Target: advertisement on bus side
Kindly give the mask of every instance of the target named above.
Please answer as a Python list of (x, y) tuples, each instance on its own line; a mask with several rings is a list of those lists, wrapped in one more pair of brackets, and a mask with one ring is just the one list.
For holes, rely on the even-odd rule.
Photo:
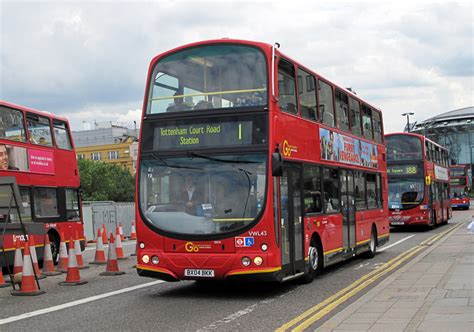
[(330, 160), (350, 164), (374, 168), (378, 168), (378, 151), (376, 145), (329, 130), (328, 129), (320, 128), (321, 159)]

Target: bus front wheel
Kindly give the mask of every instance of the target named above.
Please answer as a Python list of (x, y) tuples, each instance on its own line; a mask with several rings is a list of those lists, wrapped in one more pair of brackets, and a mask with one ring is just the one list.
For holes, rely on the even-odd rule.
[(54, 232), (48, 232), (48, 236), (50, 241), (51, 251), (52, 257), (54, 264), (55, 265), (59, 264), (58, 263), (59, 254), (60, 242), (59, 236)]
[(320, 274), (323, 268), (323, 254), (321, 246), (317, 241), (313, 240), (309, 248), (308, 253), (308, 258), (305, 270), (305, 273), (303, 277), (304, 283), (308, 283), (312, 282), (315, 277)]

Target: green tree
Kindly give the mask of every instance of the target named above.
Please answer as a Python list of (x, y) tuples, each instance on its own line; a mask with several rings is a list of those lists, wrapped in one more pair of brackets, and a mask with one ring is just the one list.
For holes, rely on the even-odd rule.
[(87, 160), (78, 160), (78, 164), (83, 194), (83, 200), (88, 201), (105, 201), (107, 200), (119, 202), (130, 202), (134, 201), (135, 187), (135, 180), (128, 170), (116, 165), (108, 164), (103, 162)]

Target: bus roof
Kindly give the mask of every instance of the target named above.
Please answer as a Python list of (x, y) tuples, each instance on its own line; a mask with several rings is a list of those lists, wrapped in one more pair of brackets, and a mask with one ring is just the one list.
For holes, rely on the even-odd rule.
[[(271, 55), (273, 45), (267, 43), (247, 40), (236, 39), (226, 38), (219, 39), (205, 40), (197, 42), (187, 44), (179, 46), (155, 56), (151, 61), (149, 70), (151, 71), (154, 66), (159, 59), (166, 56), (179, 51), (189, 48), (206, 45), (219, 44), (241, 44), (248, 45), (260, 48), (266, 53), (269, 58)], [(353, 92), (349, 90), (334, 83), (334, 81), (326, 78), (318, 73), (297, 61), (286, 55), (277, 49), (276, 50), (275, 54), (295, 64), (300, 68), (304, 69), (324, 80), (331, 83), (332, 85), (350, 95), (351, 97), (356, 99), (367, 104), (377, 111), (382, 112), (380, 108), (376, 107), (369, 103)]]
[(423, 135), (415, 133), (397, 132), (395, 133), (393, 133), (385, 134), (386, 137), (391, 136), (401, 135), (418, 137), (419, 138), (423, 140), (425, 140), (432, 143), (434, 145), (444, 150), (447, 150), (447, 148), (442, 145), (439, 144)]
[(0, 101), (0, 106), (4, 106), (27, 112), (33, 113), (51, 118), (52, 119), (61, 120), (66, 122), (69, 123), (68, 119), (65, 117), (58, 116), (53, 114), (49, 112), (41, 111), (22, 106), (8, 102), (1, 100)]

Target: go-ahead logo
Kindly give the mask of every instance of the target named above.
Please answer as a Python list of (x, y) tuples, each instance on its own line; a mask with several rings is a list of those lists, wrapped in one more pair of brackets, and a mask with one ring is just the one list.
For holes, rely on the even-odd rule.
[(290, 145), (287, 140), (284, 140), (282, 145), (283, 149), (283, 155), (287, 157), (290, 157), (293, 152), (298, 152), (297, 147), (297, 146)]
[(201, 248), (202, 249), (210, 249), (212, 248), (211, 245), (207, 244), (196, 244), (192, 242), (188, 242), (185, 244), (185, 248), (186, 252), (199, 252)]
[(196, 245), (195, 245), (191, 242), (187, 242), (185, 245), (185, 250), (188, 252), (197, 252), (199, 251), (199, 247)]

